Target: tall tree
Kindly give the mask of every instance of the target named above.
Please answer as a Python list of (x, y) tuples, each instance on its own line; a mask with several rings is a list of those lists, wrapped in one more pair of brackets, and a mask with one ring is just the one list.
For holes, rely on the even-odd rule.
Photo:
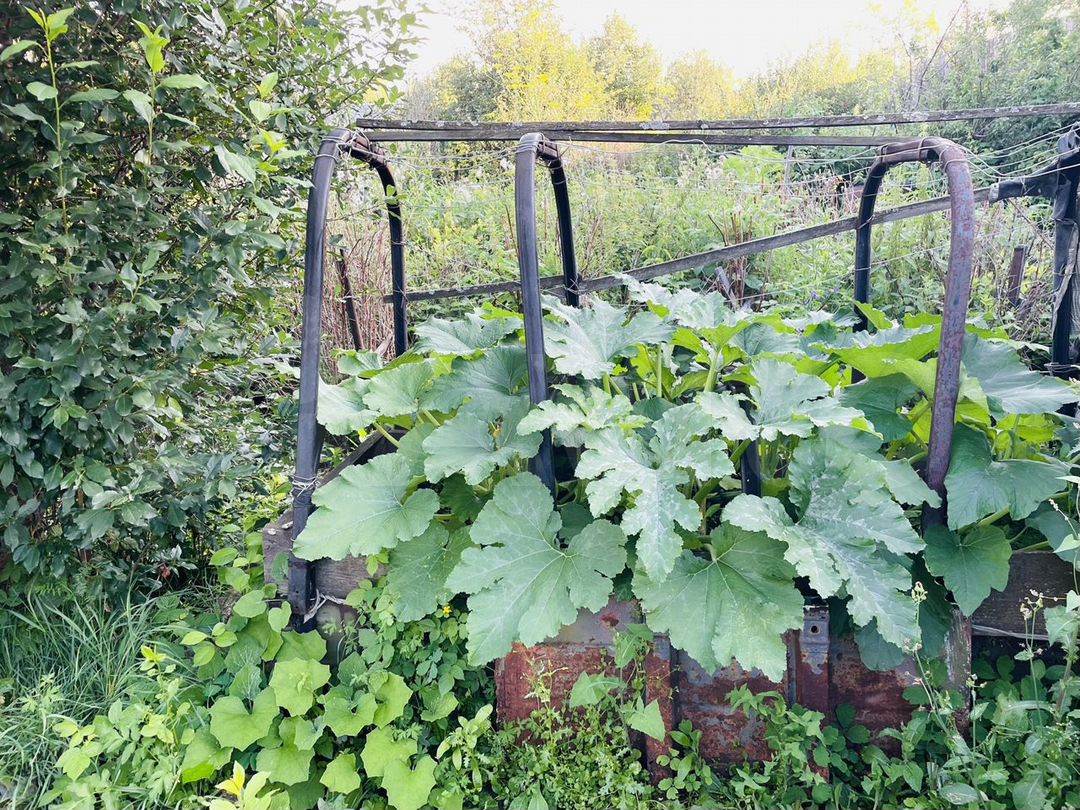
[(634, 119), (647, 119), (652, 117), (660, 105), (663, 89), (663, 71), (659, 55), (653, 46), (641, 41), (636, 29), (618, 14), (607, 17), (600, 33), (587, 42), (586, 47), (590, 61), (602, 80), (613, 114), (619, 117)]
[(740, 106), (734, 74), (725, 66), (712, 60), (705, 51), (699, 50), (677, 60), (669, 66), (666, 76), (666, 91), (662, 109), (665, 118), (721, 118), (730, 117), (738, 113)]

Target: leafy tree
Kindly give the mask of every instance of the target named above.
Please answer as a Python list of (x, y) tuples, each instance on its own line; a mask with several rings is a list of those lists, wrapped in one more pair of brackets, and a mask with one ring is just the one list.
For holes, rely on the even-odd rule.
[(663, 72), (659, 55), (652, 46), (641, 41), (635, 28), (623, 18), (616, 14), (606, 18), (602, 31), (585, 44), (591, 63), (602, 80), (613, 114), (629, 119), (648, 119), (653, 116), (660, 102), (663, 88)]
[(498, 114), (506, 120), (580, 120), (601, 117), (607, 109), (603, 81), (591, 64), (583, 47), (574, 42), (547, 10), (540, 10), (524, 5), (513, 5), (506, 20), (512, 24), (493, 31), (494, 65), (502, 84), (497, 106)]
[(347, 13), (319, 0), (287, 0), (270, 5), (241, 2), (129, 1), (19, 14), (10, 19), (12, 42), (0, 55), (0, 135), (8, 145), (0, 162), (8, 187), (0, 208), (0, 400), (0, 521), (3, 545), (22, 570), (60, 575), (79, 565), (122, 580), (191, 554), (212, 509), (227, 501), (265, 449), (258, 415), (271, 416), (280, 381), (266, 371), (269, 355), (281, 351), (275, 293), (293, 275), (301, 242), (301, 206), (311, 153), (331, 117), (358, 102), (385, 99), (409, 52), (411, 16), (399, 0), (375, 0)]
[(733, 73), (725, 66), (712, 60), (705, 51), (697, 51), (672, 63), (666, 73), (666, 91), (663, 107), (664, 117), (673, 119), (690, 118), (724, 118), (736, 115), (739, 107), (737, 89)]

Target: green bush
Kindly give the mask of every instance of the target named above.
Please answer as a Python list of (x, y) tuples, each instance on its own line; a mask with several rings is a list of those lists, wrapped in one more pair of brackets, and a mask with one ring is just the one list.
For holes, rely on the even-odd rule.
[(0, 135), (6, 144), (1, 164), (7, 187), (0, 209), (0, 513), (3, 544), (21, 570), (59, 575), (79, 565), (119, 580), (190, 556), (212, 509), (228, 501), (262, 455), (281, 385), (287, 335), (280, 296), (296, 272), (302, 205), (312, 149), (335, 113), (348, 114), (349, 103), (387, 98), (387, 83), (399, 78), (412, 41), (403, 0), (376, 0), (348, 13), (320, 0), (290, 0), (272, 4), (160, 1), (84, 4), (77, 10), (29, 11), (10, 20), (12, 41), (0, 58)]

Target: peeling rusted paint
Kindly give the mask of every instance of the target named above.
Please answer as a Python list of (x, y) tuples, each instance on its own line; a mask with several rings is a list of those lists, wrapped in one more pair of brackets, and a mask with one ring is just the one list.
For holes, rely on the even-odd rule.
[[(917, 665), (910, 659), (894, 670), (876, 673), (864, 667), (851, 637), (831, 638), (829, 631), (829, 612), (826, 606), (807, 606), (802, 631), (787, 634), (789, 668), (779, 683), (733, 664), (710, 675), (686, 655), (672, 649), (668, 638), (660, 636), (645, 663), (646, 701), (657, 700), (668, 732), (685, 719), (702, 732), (701, 754), (713, 763), (726, 764), (769, 757), (762, 723), (732, 709), (726, 697), (735, 687), (746, 685), (754, 692), (777, 691), (789, 701), (822, 713), (831, 721), (838, 706), (848, 702), (856, 707), (856, 720), (875, 733), (888, 726), (897, 727), (910, 719), (912, 707), (903, 697), (904, 690), (918, 681)], [(614, 673), (613, 656), (614, 632), (642, 619), (636, 602), (613, 602), (599, 614), (585, 613), (554, 640), (529, 648), (518, 645), (496, 665), (497, 713), (501, 723), (523, 719), (542, 705), (540, 694), (549, 695), (553, 706), (563, 705), (581, 671)], [(970, 672), (970, 623), (957, 615), (944, 655), (951, 685), (962, 690)], [(657, 758), (666, 753), (671, 741), (638, 740), (654, 780), (668, 774), (657, 763)], [(889, 741), (877, 741), (888, 747)]]
[[(884, 671), (871, 671), (864, 666), (853, 638), (849, 636), (830, 639), (830, 701), (832, 713), (841, 705), (850, 704), (856, 709), (855, 722), (864, 725), (875, 735), (887, 727), (898, 728), (912, 718), (913, 706), (904, 697), (903, 692), (908, 688), (922, 682), (917, 662), (909, 658), (896, 668)], [(971, 667), (971, 624), (957, 613), (951, 630), (946, 639), (944, 658), (947, 669), (949, 686), (966, 694)], [(896, 746), (895, 740), (880, 739), (875, 742), (888, 750)], [(965, 711), (960, 718), (962, 727), (966, 725), (967, 716)]]

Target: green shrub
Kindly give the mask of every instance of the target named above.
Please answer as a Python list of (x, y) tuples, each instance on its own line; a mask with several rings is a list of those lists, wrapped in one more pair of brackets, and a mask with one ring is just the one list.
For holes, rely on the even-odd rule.
[(15, 14), (0, 65), (0, 135), (7, 145), (1, 162), (7, 192), (0, 204), (0, 514), (3, 544), (21, 569), (58, 576), (78, 565), (121, 580), (191, 555), (193, 543), (208, 531), (207, 512), (233, 496), (237, 485), (260, 459), (283, 380), (273, 358), (284, 359), (280, 294), (295, 273), (301, 228), (300, 211), (312, 150), (333, 114), (364, 97), (383, 98), (386, 84), (398, 77), (412, 41), (402, 0), (376, 0), (351, 13), (319, 0), (289, 0), (270, 5), (241, 2), (132, 1)]

